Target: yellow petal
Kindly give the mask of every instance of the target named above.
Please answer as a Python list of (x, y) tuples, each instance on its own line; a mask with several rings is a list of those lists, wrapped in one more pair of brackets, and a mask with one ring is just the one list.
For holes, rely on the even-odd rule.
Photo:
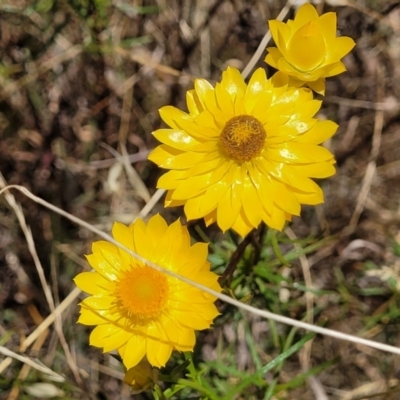
[[(192, 167), (186, 171), (186, 175), (185, 178), (192, 176), (204, 174), (205, 173), (214, 171), (220, 168), (222, 168), (225, 163), (221, 162), (221, 161), (216, 154), (215, 158), (209, 161), (205, 162), (203, 162)], [(213, 146), (217, 147), (215, 144)]]
[[(318, 191), (318, 185), (313, 181), (307, 177), (301, 175), (301, 166), (297, 168), (292, 165), (284, 165), (281, 176), (279, 179), (287, 185), (290, 185), (290, 189), (295, 188), (300, 191), (312, 193)], [(315, 165), (322, 164), (320, 163)]]
[(170, 168), (169, 166), (177, 155), (181, 154), (181, 151), (178, 150), (166, 145), (162, 145), (157, 147), (149, 154), (148, 159), (156, 164), (161, 167), (166, 168)]
[(99, 295), (95, 296), (91, 296), (84, 299), (80, 304), (84, 307), (94, 310), (109, 310), (112, 306), (114, 302), (114, 297), (113, 297), (109, 295)]
[(190, 146), (194, 145), (199, 142), (185, 132), (181, 130), (167, 129), (160, 129), (153, 132), (153, 135), (161, 142), (176, 149), (182, 150), (186, 150)]
[(325, 95), (325, 79), (321, 78), (314, 81), (308, 82), (307, 81), (307, 85), (317, 93), (323, 95)]
[(325, 42), (327, 49), (331, 49), (334, 48), (334, 44), (336, 36), (337, 28), (337, 18), (335, 12), (331, 12), (323, 14), (319, 18), (319, 23)]
[(182, 233), (186, 230), (182, 228), (180, 221), (176, 221), (168, 226), (166, 232), (162, 236), (158, 238), (158, 242), (153, 251), (153, 257), (154, 261), (169, 270), (171, 269), (171, 254), (178, 254), (186, 250), (190, 242), (186, 241), (187, 237)]
[(289, 84), (289, 76), (283, 72), (279, 71), (272, 76), (271, 80), (272, 85), (274, 88), (283, 87), (287, 87)]
[[(322, 104), (322, 101), (318, 100), (299, 99), (299, 103), (295, 105), (295, 107), (294, 112), (292, 118), (294, 121), (295, 119), (302, 120), (307, 120), (313, 118), (320, 109)], [(305, 89), (301, 89), (301, 92), (305, 92)]]
[(346, 69), (345, 65), (341, 62), (337, 62), (324, 68), (324, 77), (328, 77), (335, 76), (342, 73), (346, 71)]
[(188, 249), (186, 249), (185, 255), (181, 255), (182, 263), (177, 265), (175, 269), (176, 272), (184, 276), (188, 276), (193, 274), (197, 272), (204, 264), (207, 258), (208, 254), (208, 244), (199, 242), (196, 243)]
[(291, 34), (290, 29), (287, 25), (280, 21), (274, 20), (272, 20), (268, 22), (272, 37), (279, 50), (284, 52), (286, 48), (286, 46), (290, 39)]
[(244, 189), (242, 193), (242, 206), (245, 214), (250, 224), (255, 228), (260, 224), (261, 220), (262, 210), (262, 206), (257, 195), (256, 190), (253, 185), (249, 178), (247, 178), (244, 183)]
[(220, 181), (210, 186), (206, 191), (202, 197), (199, 206), (199, 211), (202, 216), (207, 214), (216, 208), (218, 204), (227, 191), (228, 189), (228, 184), (225, 179), (221, 179)]
[(184, 204), (184, 210), (186, 217), (189, 221), (192, 220), (197, 219), (202, 217), (202, 213), (200, 211), (200, 207), (202, 200), (202, 195), (200, 195), (186, 200)]
[[(133, 236), (131, 231), (128, 227), (121, 223), (115, 222), (112, 228), (112, 235), (114, 239), (130, 250), (134, 250), (134, 245)], [(122, 249), (118, 248), (118, 251), (121, 257), (121, 259), (125, 261), (125, 263), (130, 263), (132, 256)], [(124, 264), (121, 264), (122, 269), (124, 266)]]
[(344, 57), (346, 55), (354, 48), (355, 44), (354, 40), (349, 37), (339, 37), (335, 39), (334, 48), (340, 59)]
[(223, 232), (230, 228), (236, 219), (240, 211), (241, 206), (239, 201), (237, 201), (237, 197), (233, 191), (229, 189), (222, 198), (218, 205), (217, 212), (217, 220), (219, 226)]
[(171, 199), (178, 200), (183, 200), (192, 198), (204, 193), (209, 185), (213, 174), (211, 173), (201, 175), (192, 177), (191, 177), (182, 182), (174, 192)]
[(337, 131), (338, 125), (332, 121), (327, 120), (323, 121), (319, 121), (309, 130), (301, 135), (298, 135), (295, 139), (295, 141), (305, 143), (318, 145), (318, 144), (322, 143), (334, 135), (335, 132)]
[(290, 142), (285, 144), (281, 145), (279, 149), (268, 149), (264, 151), (263, 155), (265, 159), (279, 162), (292, 163), (302, 163), (321, 162), (329, 160), (333, 158), (332, 153), (328, 150), (320, 146), (309, 145), (307, 144), (294, 142)]
[[(291, 118), (286, 122), (285, 127), (285, 132), (287, 128), (287, 130), (291, 130), (299, 135), (308, 131), (314, 126), (317, 121), (314, 119), (309, 118), (302, 115), (293, 113)], [(293, 134), (292, 138), (296, 137)], [(310, 110), (311, 112), (314, 110)]]
[(124, 364), (127, 369), (131, 368), (135, 366), (139, 363), (146, 353), (146, 344), (147, 340), (142, 337), (137, 335), (134, 335), (127, 341), (122, 358)]
[(171, 345), (162, 343), (157, 341), (154, 341), (150, 339), (147, 339), (147, 351), (146, 355), (148, 360), (150, 364), (156, 367), (160, 368), (165, 366), (171, 355), (173, 349)]
[(268, 48), (267, 49), (268, 53), (265, 59), (265, 62), (269, 65), (277, 69), (278, 69), (278, 64), (279, 60), (283, 57), (281, 52), (280, 52), (278, 48), (274, 47), (270, 47)]
[(106, 337), (108, 338), (103, 346), (103, 352), (109, 352), (117, 349), (126, 344), (128, 340), (132, 337), (132, 333), (128, 331), (126, 331), (122, 329), (118, 329), (110, 335)]
[(194, 90), (188, 90), (186, 94), (186, 104), (187, 102), (188, 109), (191, 115), (197, 115), (204, 110), (199, 101), (197, 95)]
[[(245, 108), (246, 115), (252, 115), (252, 112), (255, 105), (259, 100), (260, 95), (265, 94), (270, 92), (266, 90), (266, 83), (267, 83), (265, 70), (260, 68), (255, 71), (251, 77), (248, 85), (243, 99), (243, 103)], [(264, 104), (265, 108), (268, 104)]]
[(271, 211), (271, 215), (265, 214), (264, 216), (264, 220), (267, 225), (274, 229), (281, 231), (283, 228), (285, 224), (286, 220), (284, 211), (275, 206), (269, 211)]
[(104, 294), (110, 291), (114, 290), (115, 285), (111, 282), (103, 277), (102, 275), (98, 273), (88, 272), (84, 272), (77, 275), (74, 279), (75, 284), (83, 291), (89, 294)]
[(244, 92), (245, 94), (246, 86), (243, 77), (237, 69), (232, 67), (228, 67), (222, 74), (222, 79), (221, 84), (229, 94), (234, 101), (237, 96), (243, 96)]
[(208, 329), (210, 326), (210, 322), (203, 317), (203, 315), (181, 311), (180, 310), (176, 310), (175, 309), (174, 314), (178, 320), (179, 320), (181, 325), (185, 326), (192, 329), (199, 330)]
[(100, 241), (93, 244), (92, 248), (93, 250), (93, 254), (86, 256), (89, 263), (95, 270), (105, 278), (111, 281), (115, 281), (117, 277), (122, 264), (122, 260), (117, 248), (113, 245), (107, 242)]
[(301, 204), (314, 205), (315, 205), (323, 203), (324, 199), (322, 190), (320, 188), (319, 192), (315, 193), (306, 193), (296, 192), (294, 191), (293, 193), (297, 199)]
[(238, 215), (232, 226), (232, 229), (238, 233), (241, 237), (245, 237), (254, 227), (248, 220), (242, 209), (241, 211)]
[(197, 196), (204, 193), (210, 186), (215, 184), (221, 180), (224, 176), (226, 172), (226, 168), (220, 168), (208, 173), (196, 176), (193, 176), (186, 179), (179, 185), (172, 196), (172, 199), (178, 200), (189, 199)]
[(161, 108), (160, 107), (159, 112), (161, 117), (164, 122), (172, 128), (178, 130), (180, 129), (179, 124), (180, 121), (183, 120), (192, 119), (188, 114), (172, 106), (165, 106)]
[(183, 201), (172, 200), (171, 197), (174, 191), (172, 190), (171, 190), (167, 192), (165, 199), (164, 206), (167, 207), (173, 207), (180, 206), (185, 204), (185, 202)]
[(310, 71), (320, 66), (324, 61), (326, 52), (324, 39), (317, 23), (315, 22), (308, 22), (293, 35), (289, 43), (287, 50), (287, 61), (300, 71)]
[(297, 30), (306, 24), (311, 21), (315, 21), (319, 19), (319, 16), (314, 6), (309, 3), (304, 3), (299, 9), (295, 17), (293, 25), (293, 30)]
[(105, 342), (109, 336), (117, 331), (116, 327), (114, 325), (110, 324), (105, 324), (103, 325), (99, 325), (95, 327), (92, 331), (90, 335), (89, 340), (90, 345), (97, 347), (103, 347)]
[[(200, 103), (204, 110), (207, 109), (211, 108), (211, 107), (216, 105), (214, 95), (214, 89), (212, 85), (207, 81), (204, 79), (196, 79), (194, 84), (195, 88), (195, 92)], [(209, 104), (211, 100), (212, 104)]]
[(166, 221), (162, 218), (160, 214), (156, 214), (152, 217), (151, 217), (147, 223), (146, 230), (146, 236), (150, 238), (157, 238), (157, 236), (161, 236), (166, 234), (168, 227)]
[(164, 174), (160, 177), (157, 183), (157, 187), (169, 190), (172, 189), (176, 189), (179, 185), (181, 180), (185, 178), (187, 176), (186, 171), (180, 170), (170, 170)]
[(300, 211), (301, 209), (300, 204), (294, 195), (292, 191), (288, 189), (286, 185), (278, 180), (274, 180), (273, 184), (276, 194), (274, 198), (275, 207), (277, 207), (286, 212), (292, 215), (300, 215)]
[(193, 351), (193, 350), (196, 340), (195, 334), (193, 329), (188, 329), (184, 327), (180, 327), (179, 330), (179, 337), (178, 341), (175, 345), (176, 349), (180, 351)]
[(273, 206), (273, 200), (274, 192), (269, 172), (265, 164), (266, 163), (262, 161), (258, 163), (257, 162), (257, 166), (249, 166), (249, 172), (251, 180), (256, 190), (256, 192), (264, 210), (270, 211)]
[(182, 120), (180, 123), (180, 129), (184, 130), (193, 137), (198, 140), (202, 142), (209, 139), (209, 138), (218, 137), (221, 129), (215, 124), (215, 120), (213, 114), (207, 110), (190, 120)]
[(78, 322), (84, 325), (99, 325), (104, 324), (110, 322), (98, 313), (92, 310), (84, 308), (81, 308), (81, 313), (79, 317)]
[(217, 223), (217, 209), (216, 209), (212, 211), (211, 212), (204, 216), (204, 220), (205, 224), (207, 227), (214, 223)]
[[(328, 162), (321, 162), (323, 163), (304, 164), (300, 164), (293, 166), (286, 165), (286, 169), (287, 168), (293, 169), (297, 174), (308, 177), (313, 178), (326, 178), (331, 176), (335, 174), (336, 172), (335, 166)], [(308, 191), (303, 186), (299, 185), (299, 188), (304, 191)]]
[(215, 93), (216, 97), (218, 106), (224, 114), (226, 116), (227, 120), (231, 119), (235, 114), (234, 113), (234, 105), (233, 101), (234, 101), (226, 89), (222, 84), (216, 84)]

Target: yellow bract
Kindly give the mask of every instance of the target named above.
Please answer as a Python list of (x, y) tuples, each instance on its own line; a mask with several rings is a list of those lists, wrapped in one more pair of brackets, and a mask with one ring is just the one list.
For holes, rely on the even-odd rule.
[(229, 67), (223, 74), (222, 81), (214, 87), (204, 79), (196, 79), (195, 88), (187, 93), (188, 114), (172, 106), (163, 107), (160, 112), (162, 118), (170, 128), (158, 130), (152, 133), (162, 143), (148, 157), (160, 167), (171, 170), (158, 179), (158, 187), (168, 190), (165, 204), (169, 207), (183, 205), (187, 219), (204, 218), (207, 225), (216, 222), (223, 231), (232, 228), (243, 237), (263, 221), (271, 227), (280, 230), (293, 215), (300, 215), (300, 204), (314, 205), (323, 202), (323, 194), (320, 187), (309, 178), (324, 178), (335, 174), (333, 154), (319, 145), (335, 133), (337, 125), (330, 121), (319, 121), (314, 117), (322, 103), (314, 100), (310, 89), (289, 87), (287, 76), (279, 73), (268, 80), (263, 69), (256, 70), (247, 86), (238, 70)]
[[(192, 286), (144, 264), (109, 242), (99, 241), (92, 244), (93, 253), (86, 257), (95, 271), (80, 273), (75, 279), (76, 286), (91, 295), (82, 301), (79, 322), (86, 325), (96, 325), (90, 336), (90, 345), (102, 348), (104, 352), (118, 351), (128, 369), (137, 365), (145, 355), (152, 366), (161, 367), (165, 365), (173, 350), (192, 351), (195, 343), (195, 331), (209, 328), (218, 312), (214, 304), (216, 298)], [(114, 224), (112, 232), (114, 239), (146, 259), (169, 270), (219, 292), (218, 276), (210, 271), (210, 265), (207, 259), (207, 245), (203, 243), (190, 244), (190, 237), (186, 227), (178, 221), (168, 226), (160, 215), (155, 215), (145, 224), (140, 218), (128, 227), (119, 223)]]
[(355, 44), (350, 37), (336, 37), (336, 14), (332, 12), (319, 16), (312, 4), (306, 3), (299, 10), (294, 20), (289, 20), (286, 24), (275, 20), (269, 21), (270, 31), (277, 47), (272, 47), (267, 49), (269, 53), (265, 60), (269, 65), (290, 76), (290, 85), (301, 86), (305, 84), (320, 94), (325, 94), (325, 78), (339, 74), (347, 70), (340, 60), (351, 51)]

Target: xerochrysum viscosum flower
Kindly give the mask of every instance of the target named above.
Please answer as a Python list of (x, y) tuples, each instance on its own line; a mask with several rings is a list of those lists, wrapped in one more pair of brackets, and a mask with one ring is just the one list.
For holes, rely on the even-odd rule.
[(163, 143), (150, 154), (149, 159), (161, 167), (171, 170), (159, 178), (158, 187), (168, 190), (165, 204), (169, 207), (183, 205), (187, 219), (204, 218), (207, 225), (216, 222), (223, 231), (231, 228), (244, 236), (263, 221), (272, 228), (281, 230), (286, 220), (291, 220), (292, 215), (300, 215), (300, 204), (317, 204), (323, 202), (322, 190), (309, 178), (323, 178), (333, 175), (335, 171), (333, 154), (319, 144), (334, 134), (338, 126), (331, 121), (320, 121), (314, 117), (322, 103), (314, 100), (310, 89), (288, 87), (285, 77), (279, 74), (268, 80), (263, 69), (256, 70), (247, 86), (238, 70), (229, 67), (223, 74), (222, 81), (214, 87), (204, 79), (196, 79), (195, 88), (187, 93), (188, 114), (172, 106), (161, 107), (160, 115), (170, 128), (156, 130), (153, 135)]
[(330, 12), (319, 16), (312, 4), (306, 3), (298, 10), (294, 20), (289, 20), (285, 23), (275, 20), (269, 21), (269, 27), (273, 38), (277, 47), (271, 47), (267, 49), (269, 53), (265, 60), (268, 64), (291, 77), (290, 84), (298, 86), (305, 84), (320, 94), (325, 94), (325, 78), (339, 74), (347, 70), (341, 60), (356, 45), (350, 37), (336, 37), (337, 24), (336, 19), (336, 13)]
[[(180, 280), (158, 271), (139, 261), (118, 247), (108, 242), (99, 241), (92, 244), (93, 253), (86, 257), (96, 272), (83, 272), (75, 278), (76, 286), (91, 295), (82, 301), (79, 322), (85, 325), (96, 325), (90, 336), (90, 345), (102, 348), (104, 352), (118, 351), (127, 369), (135, 367), (145, 356), (152, 366), (161, 367), (165, 365), (173, 350), (184, 351), (192, 351), (195, 343), (195, 331), (209, 328), (218, 312), (214, 304), (215, 297)], [(155, 215), (146, 223), (138, 219), (128, 227), (120, 223), (115, 223), (112, 232), (114, 239), (147, 260), (216, 291), (221, 291), (216, 274), (210, 271), (210, 265), (207, 259), (207, 244), (203, 243), (190, 244), (190, 238), (187, 228), (177, 221), (168, 226), (160, 215)]]

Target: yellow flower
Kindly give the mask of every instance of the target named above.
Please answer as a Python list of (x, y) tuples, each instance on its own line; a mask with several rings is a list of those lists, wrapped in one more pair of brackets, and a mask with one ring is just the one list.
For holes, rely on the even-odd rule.
[[(82, 290), (91, 295), (80, 303), (81, 308), (79, 322), (85, 325), (96, 325), (90, 336), (90, 345), (102, 348), (104, 352), (118, 351), (127, 369), (135, 367), (145, 355), (152, 366), (161, 367), (165, 365), (173, 350), (184, 351), (192, 351), (195, 343), (195, 331), (209, 328), (218, 312), (214, 304), (215, 297), (177, 279), (156, 270), (137, 260), (118, 247), (108, 242), (100, 241), (92, 243), (92, 253), (86, 258), (96, 272), (82, 272), (76, 276), (75, 283)], [(155, 215), (146, 224), (139, 218), (128, 227), (120, 223), (115, 223), (112, 230), (114, 239), (146, 259), (178, 274), (217, 291), (222, 290), (217, 282), (218, 276), (210, 271), (210, 265), (207, 259), (207, 244), (203, 243), (190, 244), (190, 238), (187, 228), (177, 221), (168, 226), (160, 215)]]
[(305, 3), (299, 10), (294, 20), (289, 20), (286, 24), (276, 20), (269, 21), (269, 27), (273, 38), (277, 47), (271, 47), (267, 49), (269, 53), (265, 60), (268, 64), (291, 77), (291, 84), (297, 86), (305, 84), (320, 94), (325, 94), (325, 78), (339, 74), (347, 70), (341, 60), (356, 45), (350, 37), (336, 37), (337, 22), (335, 13), (331, 12), (318, 16), (317, 12), (311, 4)]
[(158, 379), (158, 369), (152, 368), (147, 359), (143, 358), (136, 366), (127, 370), (124, 377), (124, 382), (132, 387), (134, 394), (138, 394), (142, 392), (147, 390), (151, 390)]
[(286, 78), (279, 73), (267, 81), (264, 69), (256, 70), (247, 86), (237, 69), (229, 68), (223, 73), (222, 81), (214, 87), (204, 79), (195, 80), (195, 89), (187, 93), (188, 114), (171, 106), (160, 108), (161, 117), (172, 129), (159, 129), (152, 134), (162, 143), (148, 157), (162, 168), (171, 169), (158, 180), (158, 188), (168, 189), (165, 206), (184, 205), (184, 210), (188, 219), (204, 218), (207, 225), (216, 222), (223, 231), (232, 228), (243, 237), (263, 221), (272, 228), (281, 230), (286, 220), (291, 220), (291, 215), (300, 215), (300, 204), (317, 204), (323, 202), (323, 194), (320, 187), (309, 178), (324, 178), (335, 174), (333, 155), (325, 148), (317, 145), (333, 135), (337, 128), (336, 124), (330, 121), (319, 121), (313, 117), (321, 106), (321, 102), (314, 100), (310, 89), (289, 87), (278, 79)]

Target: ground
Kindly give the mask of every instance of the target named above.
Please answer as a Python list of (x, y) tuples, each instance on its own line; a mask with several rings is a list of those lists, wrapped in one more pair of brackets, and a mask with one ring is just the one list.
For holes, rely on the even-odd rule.
[[(150, 133), (161, 125), (158, 109), (167, 103), (185, 109), (185, 92), (192, 87), (195, 76), (216, 82), (227, 65), (244, 69), (267, 31), (267, 20), (276, 18), (286, 5), (284, 1), (206, 0), (111, 1), (69, 0), (3, 0), (0, 6), (0, 188), (7, 184), (22, 185), (39, 197), (108, 233), (114, 220), (130, 223), (155, 192), (160, 170), (145, 158), (157, 142)], [(325, 145), (336, 155), (337, 175), (320, 183), (325, 193), (325, 203), (317, 207), (304, 207), (302, 213), (280, 237), (281, 251), (286, 256), (295, 250), (290, 269), (266, 249), (255, 268), (272, 270), (260, 286), (235, 287), (237, 297), (252, 293), (250, 304), (301, 320), (306, 318), (307, 304), (316, 324), (399, 347), (400, 299), (400, 113), (400, 7), (396, 1), (329, 1), (316, 7), (321, 12), (335, 11), (338, 16), (338, 34), (352, 37), (358, 45), (344, 60), (348, 72), (329, 80), (320, 116), (339, 123), (337, 134)], [(47, 282), (57, 305), (75, 288), (71, 279), (87, 265), (84, 256), (97, 236), (14, 191), (11, 197), (0, 199), (0, 344), (15, 352), (36, 359), (67, 378), (56, 395), (62, 398), (123, 399), (152, 397), (148, 394), (134, 396), (122, 382), (119, 363), (86, 344), (89, 330), (76, 323), (78, 311), (75, 299), (63, 313), (58, 329), (52, 325), (26, 350), (23, 342), (51, 312), (42, 283)], [(263, 378), (281, 388), (272, 399), (396, 399), (400, 397), (399, 356), (319, 335), (309, 349), (305, 347)], [(301, 338), (305, 332), (290, 332), (290, 328), (238, 312), (220, 302), (219, 309), (226, 313), (212, 330), (200, 336), (195, 354), (199, 363), (207, 363), (209, 380), (236, 386), (241, 376), (218, 370), (214, 363), (233, 363), (237, 371), (255, 371), (254, 348), (262, 366), (282, 352), (292, 335)], [(0, 399), (34, 398), (28, 387), (44, 379), (16, 360), (0, 363)], [(220, 274), (235, 252), (238, 238), (197, 222), (189, 225), (194, 239), (212, 241), (210, 260)], [(183, 215), (181, 209), (164, 209), (162, 199), (150, 210), (172, 221)], [(43, 271), (42, 282), (26, 239), (30, 229)], [(235, 395), (235, 399), (265, 399), (266, 387)], [(294, 378), (302, 374), (304, 367), (322, 367), (297, 385)], [(254, 268), (246, 251), (238, 268)], [(263, 246), (270, 240), (264, 231), (255, 236)], [(274, 72), (263, 63), (264, 53), (256, 65), (266, 68), (269, 75)], [(293, 238), (307, 253), (307, 258), (293, 243)], [(128, 157), (131, 163), (122, 164), (121, 155)], [(253, 338), (254, 350), (249, 344), (248, 334)]]

